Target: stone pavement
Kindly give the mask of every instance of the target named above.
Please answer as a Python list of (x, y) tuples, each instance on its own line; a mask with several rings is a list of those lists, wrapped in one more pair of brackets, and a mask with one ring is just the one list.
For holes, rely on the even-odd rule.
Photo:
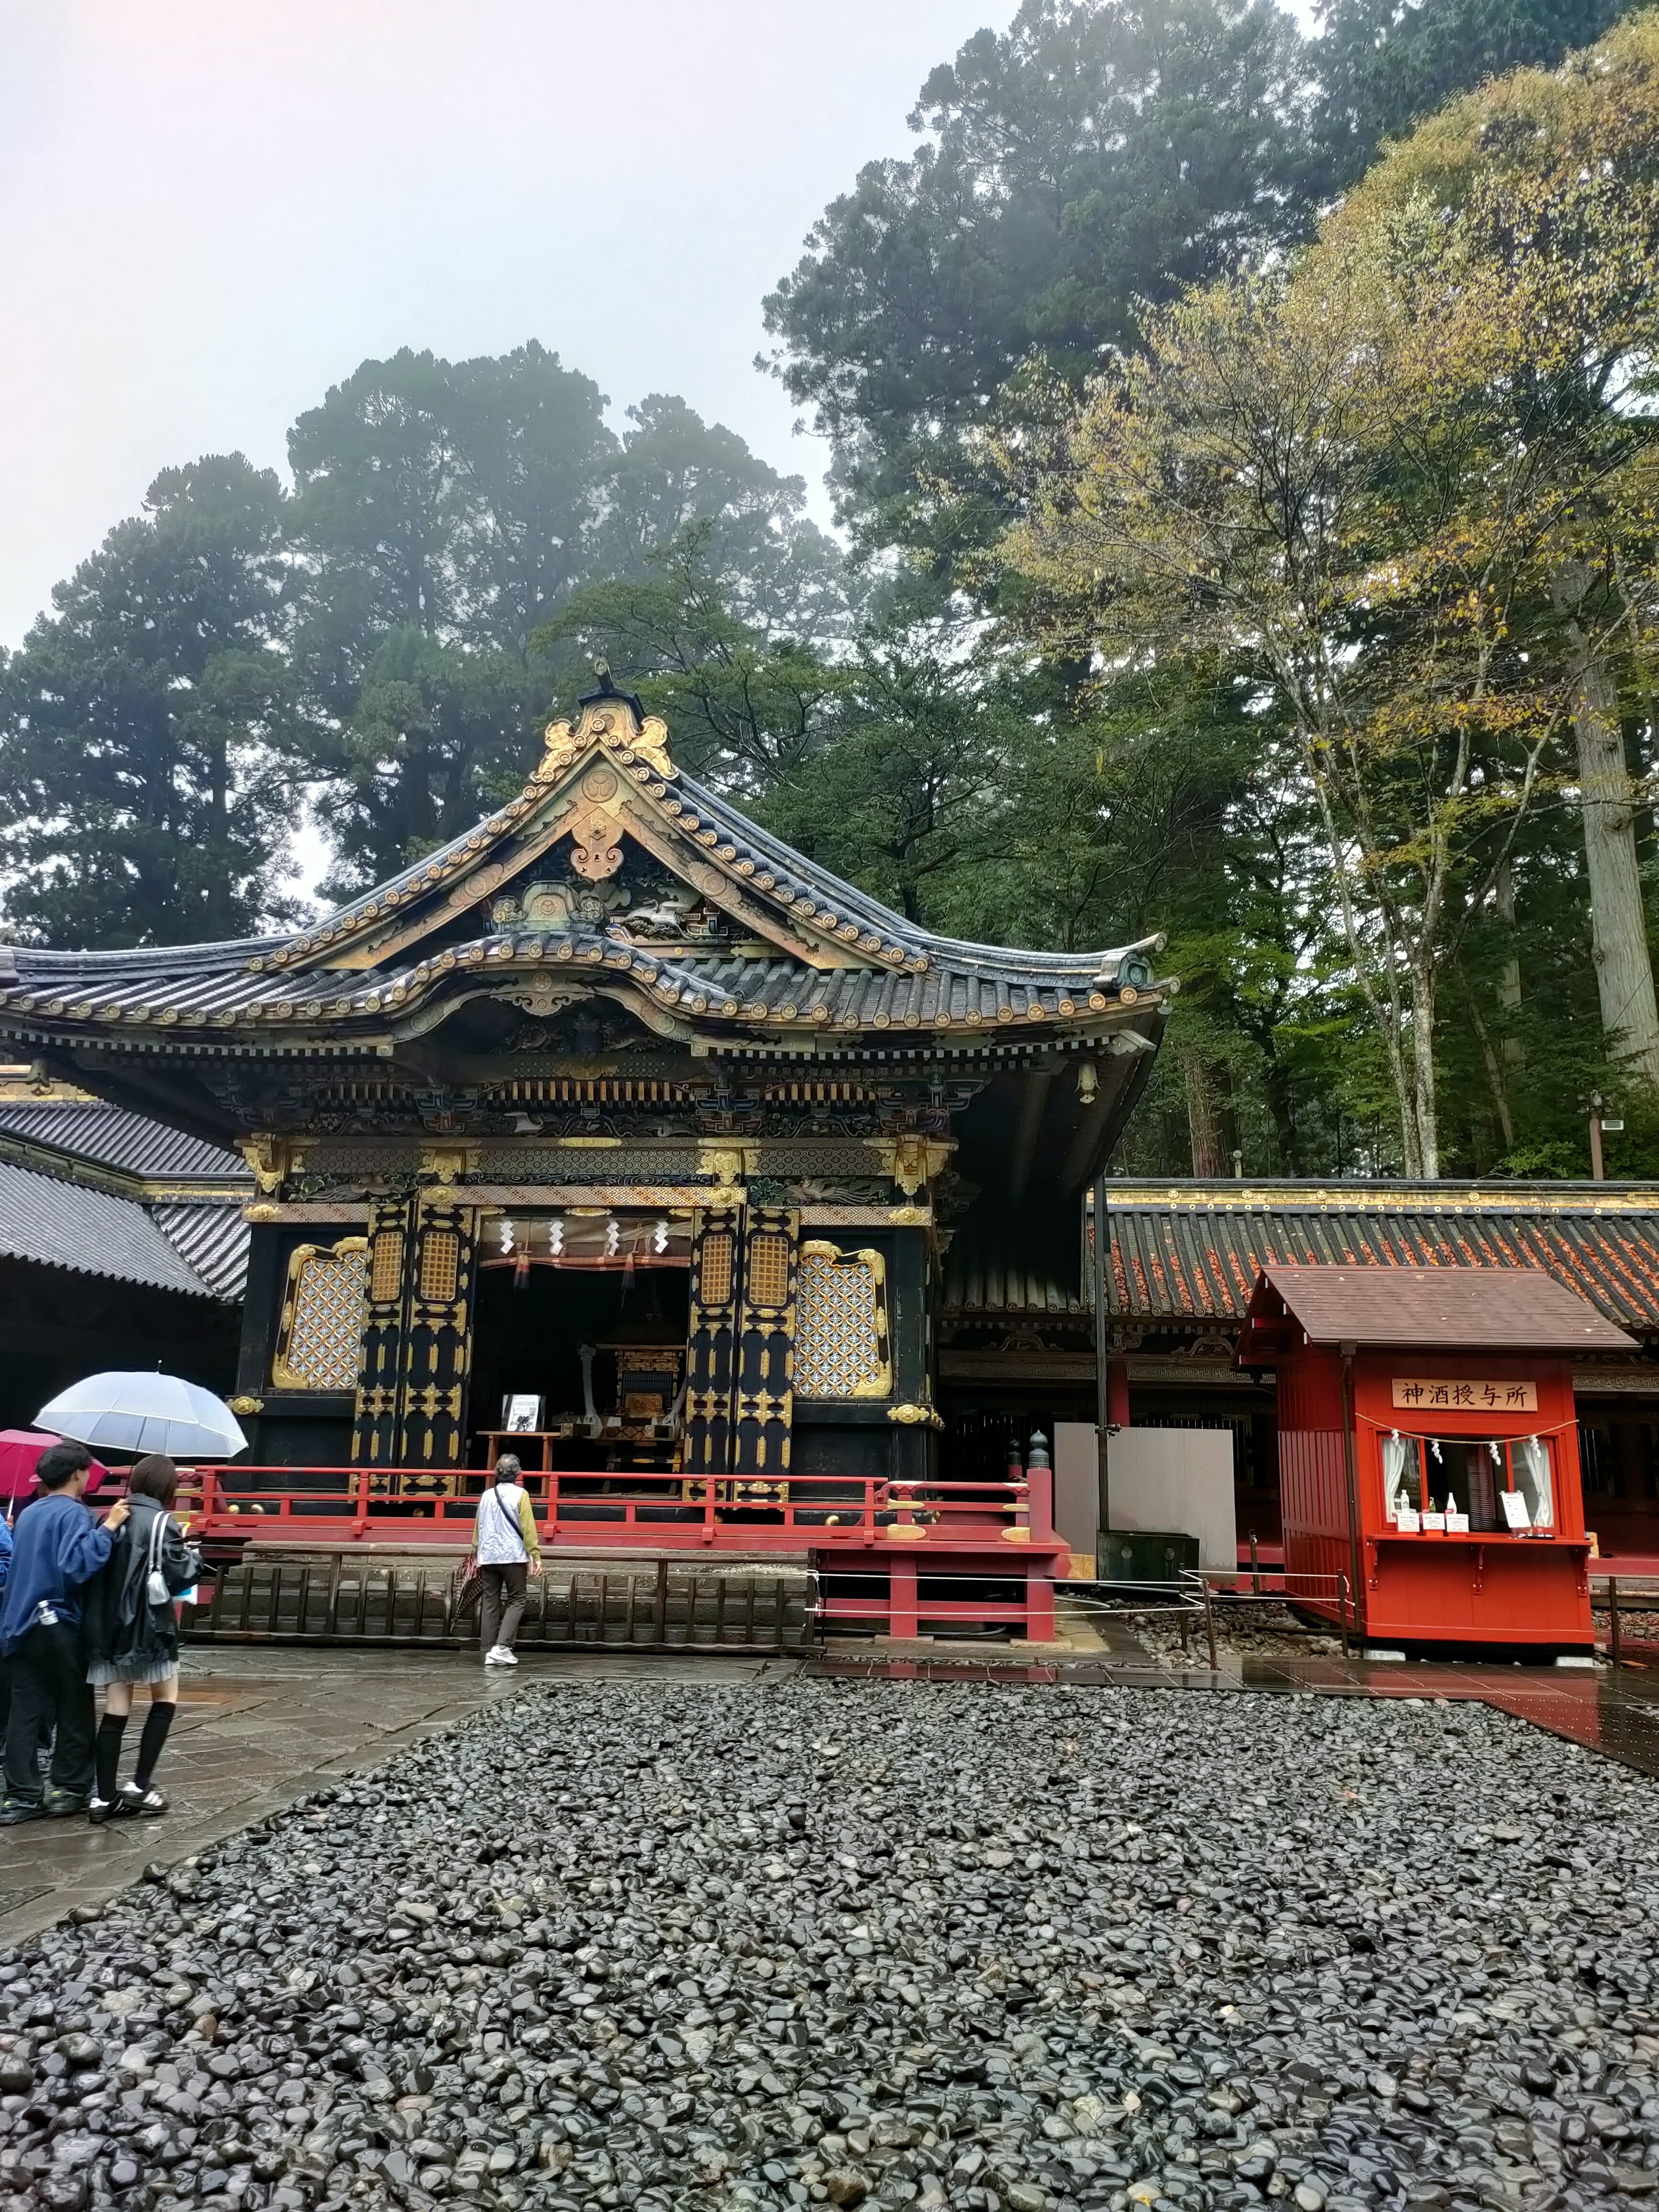
[(156, 1779), (175, 1808), (165, 1817), (94, 1826), (83, 1818), (46, 1820), (0, 1831), (0, 1945), (19, 1942), (77, 1906), (94, 1905), (134, 1881), (154, 1859), (173, 1863), (320, 1787), (548, 1678), (578, 1677), (586, 1681), (647, 1679), (720, 1685), (756, 1680), (775, 1663), (760, 1660), (608, 1655), (532, 1657), (514, 1672), (483, 1669), (475, 1654), (187, 1647), (179, 1714)]

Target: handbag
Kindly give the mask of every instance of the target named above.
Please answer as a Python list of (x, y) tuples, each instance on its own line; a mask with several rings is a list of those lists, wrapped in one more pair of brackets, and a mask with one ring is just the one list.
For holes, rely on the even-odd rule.
[(161, 1565), (168, 1523), (167, 1512), (158, 1510), (153, 1520), (149, 1540), (146, 1595), (150, 1606), (166, 1606), (172, 1602), (172, 1595)]

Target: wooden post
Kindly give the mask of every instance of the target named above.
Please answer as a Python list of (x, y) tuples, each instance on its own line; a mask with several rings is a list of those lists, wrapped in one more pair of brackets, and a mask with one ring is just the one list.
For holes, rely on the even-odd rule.
[(1106, 1176), (1103, 1170), (1094, 1186), (1092, 1279), (1095, 1340), (1098, 1528), (1103, 1532), (1110, 1528), (1109, 1450), (1109, 1434), (1110, 1421), (1107, 1314), (1107, 1273), (1109, 1225)]
[(917, 1607), (917, 1580), (915, 1563), (912, 1558), (895, 1558), (890, 1566), (889, 1634), (895, 1638), (915, 1639), (919, 1634), (919, 1615)]
[(1357, 1346), (1350, 1342), (1340, 1346), (1345, 1486), (1350, 1564), (1349, 1583), (1355, 1609), (1355, 1630), (1358, 1631), (1358, 1605), (1360, 1571), (1360, 1539), (1355, 1437), (1355, 1415), (1352, 1368)]

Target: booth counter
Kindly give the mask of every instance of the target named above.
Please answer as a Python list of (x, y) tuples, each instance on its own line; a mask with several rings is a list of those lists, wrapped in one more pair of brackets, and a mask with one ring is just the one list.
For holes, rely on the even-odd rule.
[[(1352, 1624), (1372, 1646), (1485, 1645), (1561, 1656), (1594, 1650), (1571, 1359), (1576, 1355), (1629, 1349), (1626, 1334), (1542, 1269), (1273, 1267), (1261, 1271), (1248, 1310), (1237, 1356), (1241, 1367), (1276, 1369), (1285, 1571), (1313, 1588), (1346, 1580)], [(1340, 1607), (1320, 1599), (1310, 1608), (1337, 1617)]]

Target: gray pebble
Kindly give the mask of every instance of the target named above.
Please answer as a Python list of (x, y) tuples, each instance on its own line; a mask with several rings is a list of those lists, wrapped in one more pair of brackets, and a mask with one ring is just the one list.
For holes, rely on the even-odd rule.
[(1294, 2212), (1556, 2198), (1569, 2206), (1653, 2192), (1648, 2142), (1658, 2140), (1659, 1802), (1648, 1781), (1480, 1707), (1086, 1690), (795, 1682), (771, 1687), (565, 1683), (509, 1701), (184, 1863), (0, 1960), (0, 2191), (70, 2212), (156, 2212), (209, 2199), (247, 2212), (356, 2212), (472, 2204), (487, 2212), (640, 2206), (641, 2212), (781, 2212), (795, 2204), (916, 2205), (921, 2212), (1216, 2212), (1267, 2197)]

